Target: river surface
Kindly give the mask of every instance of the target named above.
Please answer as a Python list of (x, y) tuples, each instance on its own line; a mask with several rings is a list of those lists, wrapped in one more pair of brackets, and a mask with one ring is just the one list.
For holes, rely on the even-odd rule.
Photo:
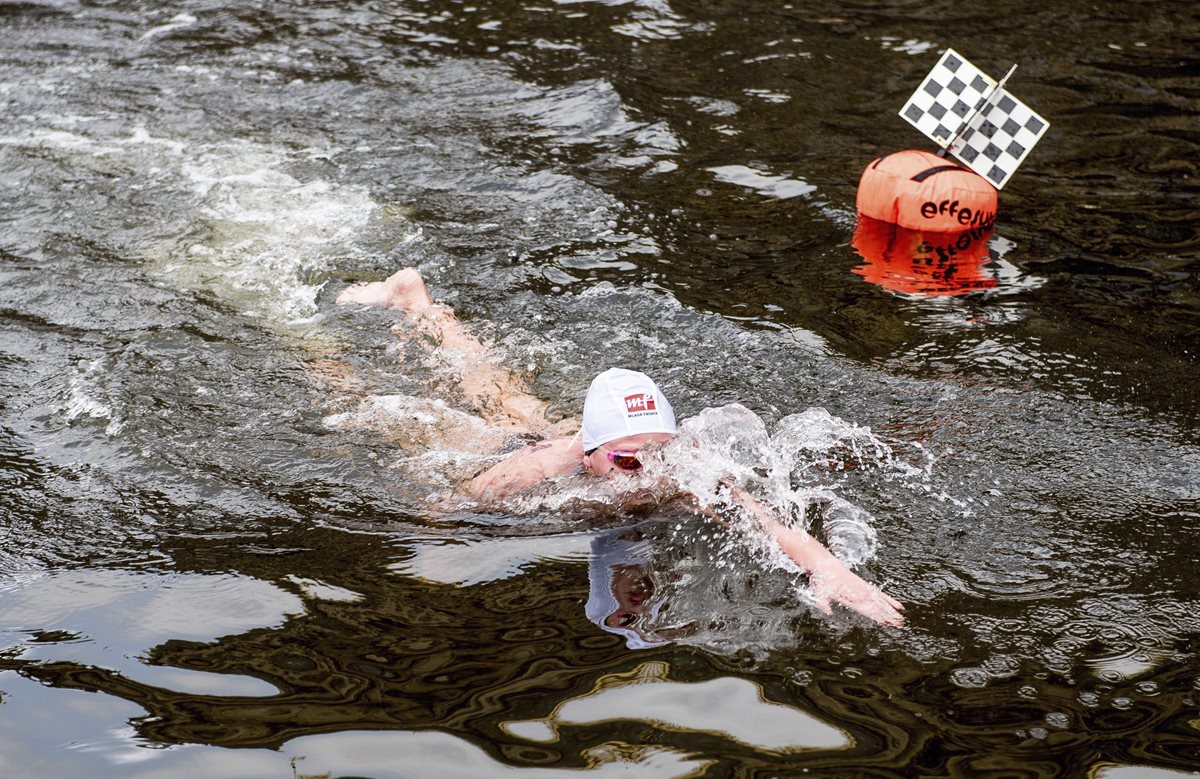
[[(1200, 12), (1194, 2), (1044, 3), (480, 0), (232, 3), (33, 0), (0, 3), (0, 775), (28, 777), (123, 777), (839, 776), (1168, 777), (1200, 769), (1200, 360)], [(719, 450), (690, 476), (698, 484), (749, 452), (823, 514), (829, 545), (908, 607), (900, 630), (814, 609), (802, 578), (736, 532), (677, 508), (638, 516), (557, 506), (549, 494), (508, 511), (435, 510), (457, 470), (488, 462), (485, 453), (444, 441), (446, 425), (472, 426), (455, 396), (453, 367), (394, 313), (334, 303), (341, 290), (415, 265), (433, 290), (565, 417), (578, 414), (590, 377), (609, 365), (651, 373), (700, 442)], [(855, 188), (862, 169), (883, 153), (931, 145), (896, 114), (946, 47), (998, 78), (1018, 63), (1008, 88), (1052, 125), (1004, 191), (988, 249), (947, 283), (912, 265), (881, 274), (856, 248)], [(639, 574), (654, 607), (635, 635), (601, 630), (585, 609), (597, 571), (613, 561)]]

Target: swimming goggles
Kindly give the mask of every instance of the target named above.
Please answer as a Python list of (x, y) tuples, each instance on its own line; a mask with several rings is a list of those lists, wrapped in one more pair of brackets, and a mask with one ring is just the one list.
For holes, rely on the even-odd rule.
[(619, 470), (633, 472), (642, 469), (642, 464), (638, 458), (638, 452), (616, 450), (612, 451), (602, 450), (609, 461)]

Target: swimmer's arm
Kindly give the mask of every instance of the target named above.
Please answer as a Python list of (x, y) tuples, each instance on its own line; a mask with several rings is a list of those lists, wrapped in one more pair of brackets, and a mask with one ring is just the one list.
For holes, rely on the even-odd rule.
[(477, 500), (502, 498), (533, 486), (541, 481), (570, 473), (580, 464), (583, 454), (582, 446), (577, 437), (548, 440), (527, 446), (515, 452), (473, 479), (469, 486), (469, 492)]
[(850, 570), (819, 541), (804, 530), (789, 527), (778, 521), (764, 505), (743, 490), (734, 487), (731, 495), (737, 503), (751, 512), (765, 531), (773, 538), (783, 552), (801, 568), (809, 574), (818, 608), (827, 614), (831, 613), (831, 602), (836, 602), (880, 623), (896, 626), (903, 624), (902, 604)]

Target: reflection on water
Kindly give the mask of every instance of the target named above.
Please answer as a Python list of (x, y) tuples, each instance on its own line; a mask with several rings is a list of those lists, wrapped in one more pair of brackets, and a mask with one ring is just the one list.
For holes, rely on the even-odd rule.
[[(383, 779), (409, 777), (417, 766), (422, 776), (447, 777), (526, 775), (553, 777), (578, 776), (583, 770), (590, 776), (620, 776), (679, 777), (692, 775), (709, 763), (680, 748), (649, 746), (634, 750), (617, 743), (600, 743), (586, 750), (584, 763), (570, 768), (543, 767), (553, 753), (528, 741), (500, 755), (490, 754), (471, 739), (433, 730), (368, 731), (351, 729), (293, 739), (280, 749), (253, 748), (232, 750), (195, 744), (165, 748), (138, 736), (134, 727), (113, 724), (139, 719), (138, 709), (117, 698), (46, 687), (0, 674), (6, 689), (5, 704), (10, 720), (23, 726), (7, 728), (0, 740), (0, 765), (8, 775), (86, 776), (118, 776), (127, 779), (162, 779), (197, 776), (231, 779), (250, 777), (292, 776), (307, 779), (334, 776), (368, 776)], [(71, 732), (64, 732), (61, 711), (70, 711)]]
[[(563, 702), (549, 717), (542, 720), (505, 723), (504, 728), (509, 733), (531, 741), (549, 743), (557, 742), (559, 728), (626, 719), (643, 720), (670, 731), (699, 731), (728, 738), (743, 744), (774, 752), (844, 749), (852, 745), (846, 734), (794, 709), (765, 701), (760, 690), (742, 680), (722, 678), (694, 684), (682, 684), (670, 681), (665, 663), (647, 663), (628, 673), (598, 678), (593, 692)], [(735, 722), (724, 714), (731, 707), (740, 712)]]
[(901, 227), (860, 214), (851, 245), (866, 260), (864, 265), (852, 270), (869, 281), (893, 292), (932, 297), (961, 295), (995, 288), (999, 282), (996, 275), (985, 267), (991, 263), (988, 251), (988, 243), (992, 233), (991, 226), (955, 233), (924, 232)]
[[(1195, 645), (1200, 598), (1188, 535), (1200, 514), (1197, 383), (1195, 10), (1185, 4), (992, 6), (998, 24), (982, 39), (978, 14), (909, 4), (587, 2), (382, 5), (67, 3), (6, 5), (0, 18), (9, 56), (0, 61), (0, 627), (0, 774), (18, 776), (489, 776), (507, 773), (681, 775), (1159, 776), (1198, 766)], [(654, 374), (705, 446), (909, 604), (905, 631), (879, 631), (846, 614), (815, 619), (792, 572), (679, 506), (637, 517), (562, 512), (543, 499), (517, 513), (432, 513), (427, 501), (487, 458), (495, 443), (442, 390), (454, 373), (393, 337), (389, 315), (337, 309), (337, 291), (417, 264), (435, 289), (569, 417), (596, 369), (621, 364)], [(854, 183), (878, 152), (917, 142), (895, 111), (948, 45), (990, 71), (1019, 60), (1014, 86), (1055, 125), (1003, 194), (994, 234), (962, 249), (890, 234), (882, 246), (855, 236)], [(596, 542), (630, 532), (640, 537), (626, 564), (650, 635), (670, 640), (637, 651), (587, 618)], [(683, 475), (702, 493), (713, 472), (699, 467)]]
[(148, 666), (141, 662), (145, 652), (164, 641), (202, 641), (282, 622), (287, 615), (303, 612), (299, 599), (268, 584), (243, 577), (159, 576), (112, 571), (66, 571), (25, 578), (9, 585), (0, 604), (0, 620), (5, 638), (4, 656), (28, 664), (100, 664), (130, 680), (167, 690), (203, 695), (258, 696), (277, 694), (277, 688), (258, 679)]

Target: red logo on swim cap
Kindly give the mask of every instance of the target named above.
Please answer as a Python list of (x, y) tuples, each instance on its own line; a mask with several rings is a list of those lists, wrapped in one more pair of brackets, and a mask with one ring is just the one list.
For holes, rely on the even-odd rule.
[(628, 395), (624, 399), (627, 413), (651, 411), (656, 411), (656, 402), (653, 394), (647, 393)]

